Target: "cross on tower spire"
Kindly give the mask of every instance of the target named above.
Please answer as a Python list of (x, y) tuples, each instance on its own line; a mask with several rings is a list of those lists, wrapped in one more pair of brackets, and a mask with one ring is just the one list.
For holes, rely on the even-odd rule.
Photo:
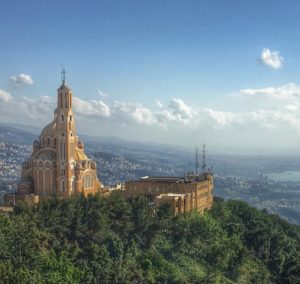
[(64, 67), (63, 67), (61, 73), (61, 77), (62, 83), (64, 86), (66, 79), (66, 73), (68, 72), (66, 72)]

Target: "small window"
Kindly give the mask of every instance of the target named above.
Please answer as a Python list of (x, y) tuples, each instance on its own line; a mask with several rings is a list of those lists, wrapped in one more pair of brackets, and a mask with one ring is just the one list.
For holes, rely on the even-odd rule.
[(67, 108), (67, 93), (65, 93), (65, 108)]
[(63, 94), (61, 92), (60, 96), (61, 94), (60, 98), (61, 108), (63, 108), (63, 99), (62, 98)]
[(70, 115), (70, 121), (72, 121), (72, 115)]
[(61, 120), (64, 121), (64, 115), (61, 115)]

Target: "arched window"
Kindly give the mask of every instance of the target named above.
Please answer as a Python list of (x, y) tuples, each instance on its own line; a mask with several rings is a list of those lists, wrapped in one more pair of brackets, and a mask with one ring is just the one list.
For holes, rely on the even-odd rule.
[(65, 93), (65, 108), (67, 108), (67, 93)]
[(65, 160), (66, 158), (66, 146), (65, 142), (60, 142), (60, 146), (59, 144), (60, 148), (59, 146), (60, 158), (61, 160)]
[(70, 121), (72, 121), (72, 115), (70, 115)]
[(62, 109), (63, 107), (63, 95), (61, 92), (60, 97), (60, 105)]
[(50, 146), (50, 138), (48, 136), (47, 141), (47, 145)]
[(61, 115), (61, 120), (64, 121), (64, 115)]
[(90, 188), (93, 187), (93, 176), (89, 174), (85, 176), (83, 181), (84, 183), (84, 189)]

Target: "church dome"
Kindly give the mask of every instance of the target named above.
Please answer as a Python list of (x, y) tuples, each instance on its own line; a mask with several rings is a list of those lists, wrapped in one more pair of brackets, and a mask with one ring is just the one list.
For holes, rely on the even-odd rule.
[(88, 158), (82, 149), (76, 148), (75, 151), (75, 160), (88, 160)]
[(40, 136), (43, 137), (54, 137), (56, 134), (56, 124), (54, 120), (53, 122), (47, 125), (42, 131)]
[(47, 160), (52, 161), (56, 161), (56, 152), (53, 150), (43, 150), (37, 154), (35, 158), (37, 160), (43, 160), (43, 161)]

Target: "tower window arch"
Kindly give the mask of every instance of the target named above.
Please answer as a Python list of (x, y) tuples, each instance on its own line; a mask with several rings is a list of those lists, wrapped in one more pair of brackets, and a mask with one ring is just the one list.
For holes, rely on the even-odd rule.
[(67, 101), (68, 103), (67, 97), (67, 93), (65, 93), (65, 108), (67, 108)]
[(61, 94), (60, 99), (60, 105), (62, 109), (63, 107), (63, 97), (62, 99), (63, 94), (61, 92), (60, 96)]
[(61, 120), (64, 121), (64, 115), (61, 115)]

